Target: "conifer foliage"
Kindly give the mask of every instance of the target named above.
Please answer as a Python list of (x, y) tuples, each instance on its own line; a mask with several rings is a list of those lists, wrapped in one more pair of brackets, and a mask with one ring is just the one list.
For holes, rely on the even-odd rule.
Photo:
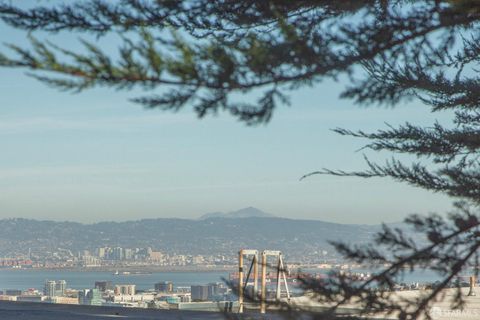
[[(306, 287), (313, 290), (317, 299), (332, 304), (332, 309), (356, 301), (366, 313), (391, 312), (403, 319), (414, 319), (427, 314), (432, 302), (443, 297), (442, 288), (453, 285), (458, 274), (467, 268), (478, 267), (480, 183), (478, 151), (480, 147), (480, 2), (475, 0), (365, 1), (350, 1), (162, 0), (85, 0), (77, 1), (44, 2), (33, 7), (23, 7), (0, 0), (0, 17), (7, 25), (30, 32), (31, 46), (27, 48), (12, 43), (0, 51), (0, 66), (27, 68), (33, 77), (61, 90), (82, 91), (99, 85), (124, 90), (143, 88), (147, 94), (131, 100), (149, 108), (176, 110), (192, 106), (199, 117), (226, 111), (249, 125), (267, 123), (278, 106), (288, 104), (290, 92), (306, 86), (321, 86), (321, 80), (347, 77), (351, 80), (340, 97), (366, 105), (395, 105), (409, 99), (417, 99), (434, 112), (452, 112), (452, 122), (449, 126), (437, 123), (424, 127), (409, 123), (396, 127), (387, 127), (374, 133), (335, 129), (340, 134), (366, 139), (368, 149), (416, 156), (418, 161), (412, 164), (393, 159), (383, 164), (367, 162), (367, 170), (360, 172), (323, 170), (306, 175), (327, 174), (367, 177), (387, 177), (432, 191), (447, 194), (458, 200), (453, 213), (446, 218), (436, 215), (425, 217), (414, 215), (405, 220), (415, 231), (425, 235), (425, 242), (415, 242), (402, 231), (385, 226), (370, 246), (358, 247), (335, 243), (336, 249), (346, 257), (358, 263), (380, 263), (389, 265), (362, 284), (340, 274), (322, 282), (305, 283)], [(394, 283), (404, 273), (417, 268), (430, 268), (438, 272), (442, 280), (428, 295), (400, 301), (393, 294)], [(82, 40), (83, 50), (72, 50), (54, 42), (54, 33), (71, 32), (96, 36), (96, 41)], [(117, 35), (120, 45), (117, 53), (102, 50), (102, 43), (111, 34)], [(52, 41), (42, 41), (36, 38), (36, 30), (52, 35)], [(465, 299), (459, 292), (452, 307), (461, 307)], [(256, 102), (242, 99), (247, 94), (257, 97)]]

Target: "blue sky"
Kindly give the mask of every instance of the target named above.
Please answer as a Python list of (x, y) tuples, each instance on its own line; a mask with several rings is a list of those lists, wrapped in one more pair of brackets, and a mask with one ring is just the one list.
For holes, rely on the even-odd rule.
[[(448, 120), (449, 114), (431, 114), (418, 100), (395, 108), (359, 107), (337, 97), (345, 83), (328, 82), (292, 93), (292, 106), (278, 109), (270, 123), (264, 126), (248, 127), (227, 115), (198, 120), (190, 109), (175, 113), (148, 110), (129, 102), (128, 98), (137, 96), (138, 92), (124, 92), (101, 88), (74, 94), (56, 91), (26, 76), (24, 70), (0, 69), (0, 218), (19, 217), (90, 222), (105, 220), (126, 220), (160, 217), (194, 218), (211, 211), (230, 211), (251, 205), (282, 217), (326, 220), (345, 223), (373, 223), (398, 221), (411, 213), (447, 212), (452, 201), (446, 197), (385, 179), (368, 179), (315, 176), (299, 182), (299, 177), (308, 172), (323, 168), (354, 170), (365, 168), (362, 153), (357, 151), (365, 141), (337, 135), (329, 130), (336, 127), (369, 130), (385, 128), (385, 122), (396, 124), (406, 121), (422, 124)], [(25, 43), (25, 34), (0, 24), (0, 42)], [(78, 47), (75, 37), (64, 34), (51, 38), (54, 42)], [(380, 160), (392, 157), (389, 153), (380, 154), (365, 152), (370, 158)], [(107, 43), (108, 50), (113, 49), (114, 43)]]

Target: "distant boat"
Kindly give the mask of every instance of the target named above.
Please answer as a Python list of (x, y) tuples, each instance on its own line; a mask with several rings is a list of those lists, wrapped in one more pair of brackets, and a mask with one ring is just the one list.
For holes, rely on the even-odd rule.
[(150, 272), (136, 271), (130, 272), (132, 271), (124, 271), (120, 272), (117, 270), (112, 274), (115, 275), (148, 275), (153, 274)]
[(132, 272), (129, 272), (130, 275), (151, 275), (152, 273), (152, 272), (136, 271)]

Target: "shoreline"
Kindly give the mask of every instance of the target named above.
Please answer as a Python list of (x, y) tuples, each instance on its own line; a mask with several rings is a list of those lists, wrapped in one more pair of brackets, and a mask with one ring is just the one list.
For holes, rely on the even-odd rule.
[[(213, 267), (207, 266), (183, 266), (179, 267), (163, 266), (151, 266), (147, 267), (131, 266), (123, 266), (119, 267), (69, 267), (63, 268), (59, 267), (45, 268), (47, 267), (33, 268), (0, 268), (0, 272), (5, 271), (26, 271), (30, 272), (43, 271), (55, 271), (78, 272), (108, 272), (113, 273), (117, 271), (120, 273), (119, 276), (126, 276), (130, 275), (132, 276), (139, 275), (137, 276), (153, 273), (165, 272), (174, 273), (183, 273), (200, 272), (204, 273), (223, 272), (234, 272), (237, 268), (234, 266), (225, 266), (221, 267), (217, 266)], [(123, 272), (130, 272), (130, 274), (120, 274)]]

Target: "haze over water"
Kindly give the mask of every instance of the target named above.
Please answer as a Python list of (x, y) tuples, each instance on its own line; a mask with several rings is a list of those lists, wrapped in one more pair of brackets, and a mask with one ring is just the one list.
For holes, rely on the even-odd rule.
[(114, 284), (135, 284), (139, 290), (144, 290), (153, 289), (155, 283), (162, 281), (172, 281), (176, 287), (180, 287), (222, 281), (222, 278), (228, 278), (228, 273), (224, 272), (155, 272), (150, 274), (132, 275), (115, 275), (110, 272), (104, 272), (90, 271), (86, 272), (78, 271), (52, 270), (6, 270), (0, 270), (0, 290), (5, 289), (19, 289), (24, 290), (31, 288), (42, 290), (45, 280), (66, 280), (68, 288), (81, 289), (86, 289), (94, 287), (95, 281), (105, 280), (110, 281)]
[[(172, 281), (175, 287), (188, 287), (191, 285), (197, 285), (224, 281), (221, 279), (228, 279), (228, 272), (154, 272), (150, 274), (132, 275), (115, 275), (111, 272), (85, 271), (47, 270), (20, 270), (4, 269), (0, 271), (0, 290), (11, 289), (16, 289), (25, 290), (31, 288), (42, 290), (45, 280), (66, 280), (68, 288), (81, 289), (88, 289), (94, 286), (95, 281), (105, 280), (110, 281), (114, 284), (135, 284), (138, 290), (144, 290), (153, 289), (155, 283), (163, 281)], [(438, 276), (434, 273), (430, 271), (417, 271), (412, 274), (406, 274), (404, 281), (408, 283), (419, 282), (433, 282), (438, 280)], [(329, 269), (312, 269), (303, 271), (315, 273), (328, 273)]]

